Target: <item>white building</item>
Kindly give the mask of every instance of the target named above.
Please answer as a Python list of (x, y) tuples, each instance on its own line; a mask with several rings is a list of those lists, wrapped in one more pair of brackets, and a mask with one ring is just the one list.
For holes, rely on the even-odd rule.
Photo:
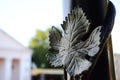
[(30, 75), (31, 67), (31, 62), (32, 50), (29, 49), (24, 47), (24, 46), (19, 43), (14, 39), (6, 33), (0, 29), (0, 80), (31, 80), (31, 73)]

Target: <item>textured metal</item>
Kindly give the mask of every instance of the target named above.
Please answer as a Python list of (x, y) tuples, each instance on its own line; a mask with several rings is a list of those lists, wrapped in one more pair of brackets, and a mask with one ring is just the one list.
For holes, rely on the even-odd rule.
[(81, 8), (77, 7), (78, 8), (74, 8), (68, 16), (61, 26), (63, 30), (60, 30), (54, 27), (50, 30), (50, 36), (49, 34), (51, 50), (54, 50), (60, 52), (57, 54), (49, 54), (48, 53), (47, 58), (53, 66), (57, 67), (61, 66), (66, 70), (69, 75), (75, 77), (77, 75), (82, 75), (83, 72), (87, 70), (91, 67), (92, 63), (90, 59), (96, 55), (100, 49), (99, 47), (100, 43), (100, 38), (102, 25), (97, 27), (92, 31), (87, 39), (83, 40), (84, 36), (89, 32), (89, 26), (90, 24), (85, 15), (85, 14)]

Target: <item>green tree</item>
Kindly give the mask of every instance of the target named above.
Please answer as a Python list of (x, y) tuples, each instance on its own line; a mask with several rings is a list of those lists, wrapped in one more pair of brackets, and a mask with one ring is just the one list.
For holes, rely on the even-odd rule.
[(32, 61), (33, 62), (37, 65), (38, 68), (44, 68), (42, 67), (46, 68), (49, 68), (50, 66), (47, 60), (46, 59), (45, 55), (48, 53), (49, 42), (48, 37), (48, 33), (49, 29), (45, 30), (47, 31), (42, 31), (37, 29), (36, 32), (35, 36), (30, 40), (30, 42), (29, 47), (33, 50)]

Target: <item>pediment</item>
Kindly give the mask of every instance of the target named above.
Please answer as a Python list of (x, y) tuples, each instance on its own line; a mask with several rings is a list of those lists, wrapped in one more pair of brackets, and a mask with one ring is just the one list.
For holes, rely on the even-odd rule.
[(2, 49), (7, 50), (30, 50), (30, 49), (25, 47), (12, 37), (8, 34), (2, 30), (0, 28), (0, 49), (4, 50)]

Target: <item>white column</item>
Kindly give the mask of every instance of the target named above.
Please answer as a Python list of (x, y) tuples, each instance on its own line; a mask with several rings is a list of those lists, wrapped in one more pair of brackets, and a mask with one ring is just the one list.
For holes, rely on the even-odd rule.
[(8, 58), (9, 59), (5, 59), (5, 79), (3, 80), (11, 80), (11, 76), (12, 68), (12, 60)]
[(27, 66), (29, 62), (27, 64), (26, 59), (22, 58), (21, 60), (20, 58), (20, 79), (18, 80), (30, 80), (30, 78), (28, 74), (28, 70), (25, 69), (28, 69), (28, 66)]
[(32, 70), (30, 68), (31, 64), (30, 63), (30, 59), (26, 58), (27, 59), (22, 58), (20, 61), (20, 80), (31, 80), (30, 70)]
[(19, 76), (19, 80), (24, 80), (24, 70), (23, 72), (24, 66), (26, 64), (23, 64), (23, 60), (21, 59), (19, 59), (19, 64), (20, 62), (19, 69), (20, 69), (19, 72), (20, 70)]

